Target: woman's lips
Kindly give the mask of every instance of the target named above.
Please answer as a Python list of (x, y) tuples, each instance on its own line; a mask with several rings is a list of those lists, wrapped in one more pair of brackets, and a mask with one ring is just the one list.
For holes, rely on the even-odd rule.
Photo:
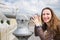
[(44, 21), (46, 21), (50, 18), (44, 18)]

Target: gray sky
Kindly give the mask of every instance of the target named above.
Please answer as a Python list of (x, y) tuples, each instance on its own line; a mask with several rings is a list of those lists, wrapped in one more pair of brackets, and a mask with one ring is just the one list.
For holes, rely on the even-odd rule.
[(59, 5), (60, 1), (60, 0), (0, 0), (1, 3), (5, 3), (7, 5), (12, 8), (16, 8), (20, 9), (20, 11), (26, 12), (26, 11), (33, 14), (36, 13), (41, 13), (41, 10), (46, 7), (48, 7), (52, 8), (57, 15), (60, 15), (60, 3)]

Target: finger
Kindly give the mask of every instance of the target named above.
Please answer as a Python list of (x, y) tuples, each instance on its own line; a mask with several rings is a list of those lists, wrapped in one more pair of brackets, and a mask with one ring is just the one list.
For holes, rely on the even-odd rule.
[(38, 19), (41, 19), (40, 15), (39, 17), (38, 15)]
[(35, 23), (35, 20), (32, 19), (31, 21), (34, 23)]
[(34, 20), (38, 19), (37, 15), (35, 15), (32, 17), (33, 19)]
[(34, 16), (29, 19), (32, 20), (33, 19), (34, 21)]

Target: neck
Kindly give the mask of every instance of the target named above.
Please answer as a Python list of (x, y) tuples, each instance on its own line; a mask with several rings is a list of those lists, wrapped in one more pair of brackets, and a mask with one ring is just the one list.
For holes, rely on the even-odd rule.
[(46, 23), (48, 27), (50, 27), (50, 23), (48, 23), (50, 22)]

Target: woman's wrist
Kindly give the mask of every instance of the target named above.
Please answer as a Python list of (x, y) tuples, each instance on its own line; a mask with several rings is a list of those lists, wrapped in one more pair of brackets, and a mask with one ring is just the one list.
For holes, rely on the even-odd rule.
[(35, 24), (35, 26), (42, 26), (42, 24)]
[(35, 24), (36, 26), (40, 26), (40, 24)]
[(35, 25), (36, 29), (37, 28), (43, 27), (40, 25)]

